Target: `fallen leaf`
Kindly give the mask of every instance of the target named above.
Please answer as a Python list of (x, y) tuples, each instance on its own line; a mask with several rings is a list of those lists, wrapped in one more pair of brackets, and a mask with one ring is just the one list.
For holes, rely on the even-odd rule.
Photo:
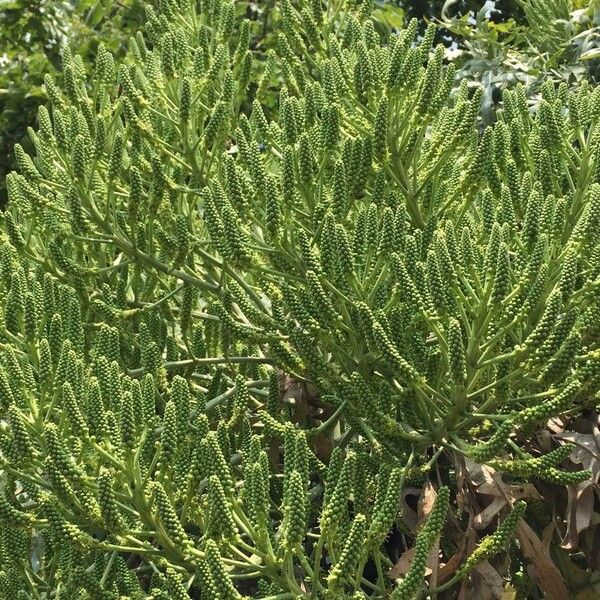
[(545, 527), (542, 533), (542, 541), (544, 548), (549, 549), (551, 544), (552, 538), (556, 529), (556, 520), (554, 517), (549, 524)]
[(508, 484), (503, 481), (500, 473), (488, 467), (486, 473), (487, 480), (476, 489), (479, 494), (493, 496), (493, 500), (480, 514), (475, 517), (474, 526), (478, 529), (482, 529), (486, 528), (501, 509), (505, 506), (511, 506), (515, 501), (523, 499), (541, 499), (541, 496), (533, 484), (522, 484), (518, 485)]
[(433, 486), (430, 481), (427, 481), (421, 491), (418, 503), (418, 528), (420, 528), (426, 520), (427, 517), (430, 513), (437, 497), (437, 494)]
[[(407, 573), (411, 565), (415, 551), (415, 547), (412, 547), (404, 552), (399, 559), (389, 570), (387, 574), (390, 579), (393, 580), (400, 578)], [(431, 573), (431, 569), (426, 566), (425, 576), (429, 576)]]
[(439, 537), (434, 543), (430, 552), (428, 556), (426, 568), (426, 572), (430, 570), (430, 582), (429, 580), (430, 587), (434, 588), (437, 587), (438, 577), (438, 572), (440, 560), (440, 542)]
[[(417, 516), (414, 531), (418, 531), (426, 521), (433, 507), (437, 494), (431, 482), (427, 481), (421, 490), (417, 506)], [(388, 576), (392, 579), (396, 579), (405, 574), (408, 570), (414, 554), (414, 547), (404, 552), (388, 572)], [(436, 540), (429, 554), (426, 569), (426, 576), (432, 575), (431, 585), (435, 587), (437, 579), (437, 574), (439, 563), (439, 540)], [(406, 521), (404, 513), (402, 518)]]
[(505, 583), (503, 579), (488, 561), (483, 561), (472, 570), (469, 577), (470, 584), (464, 597), (468, 600), (500, 600), (504, 592)]
[(480, 465), (468, 457), (465, 457), (465, 466), (468, 472), (471, 482), (477, 486), (479, 486), (487, 482), (493, 482), (493, 477), (494, 469), (486, 465)]
[(473, 521), (474, 527), (479, 530), (484, 529), (490, 524), (492, 520), (507, 503), (506, 499), (502, 497), (495, 497), (492, 501), (483, 511), (476, 515)]
[(594, 514), (594, 504), (595, 494), (592, 481), (585, 481), (575, 486), (567, 486), (567, 494), (568, 500), (565, 518), (566, 524), (566, 532), (564, 537), (561, 541), (561, 546), (566, 549), (573, 549), (578, 547), (579, 543), (579, 535), (591, 525)]
[[(548, 429), (549, 429), (555, 433), (563, 432), (565, 428), (565, 422), (559, 417), (554, 417), (548, 420), (547, 425)], [(544, 431), (546, 430), (541, 430)]]
[(302, 383), (287, 376), (284, 391), (282, 402), (294, 406), (294, 416), (296, 421), (299, 422), (306, 418), (309, 413), (309, 407), (308, 400), (305, 393), (305, 389)]
[(315, 453), (318, 458), (323, 462), (327, 464), (329, 460), (333, 448), (331, 440), (325, 435), (320, 434), (317, 436), (315, 436), (312, 442)]
[[(437, 497), (437, 493), (430, 481), (427, 481), (423, 487), (420, 499), (418, 504), (419, 522), (418, 527), (420, 528), (426, 521), (433, 507)], [(430, 587), (437, 587), (437, 576), (439, 565), (439, 537), (433, 544), (428, 556), (426, 570), (430, 571), (431, 578), (430, 581)]]
[(438, 573), (438, 583), (440, 584), (453, 575), (461, 565), (465, 557), (471, 553), (476, 544), (475, 535), (475, 531), (470, 522), (466, 531), (462, 537), (458, 548), (454, 555), (449, 559), (447, 563), (440, 567)]
[(517, 534), (523, 555), (530, 562), (529, 574), (531, 578), (543, 592), (548, 600), (569, 600), (571, 597), (567, 589), (560, 573), (555, 565), (550, 558), (547, 550), (544, 545), (535, 533), (523, 519), (520, 519), (517, 529)]
[(402, 520), (406, 525), (410, 531), (415, 532), (418, 526), (418, 515), (411, 505), (407, 502), (406, 498), (409, 496), (420, 496), (421, 491), (419, 488), (407, 487), (402, 494)]
[(494, 483), (485, 483), (478, 488), (478, 493), (492, 495), (500, 495), (512, 501), (523, 499), (540, 499), (541, 497), (539, 493), (533, 484), (506, 484), (501, 478), (499, 473), (494, 473)]
[(590, 568), (596, 571), (600, 570), (600, 527), (596, 527), (600, 524), (600, 515), (596, 512), (592, 521), (593, 526), (582, 532), (579, 538), (579, 547), (584, 554), (590, 566)]
[[(587, 568), (587, 565), (578, 566), (571, 560), (566, 560), (561, 563), (561, 572), (565, 581), (569, 581), (569, 587), (574, 590), (583, 590), (590, 587), (594, 587), (594, 581), (593, 579), (596, 575), (597, 571), (592, 570)], [(600, 581), (595, 584), (600, 588)], [(600, 594), (595, 597), (600, 599)]]
[[(553, 445), (552, 438), (552, 434), (546, 429), (541, 429), (536, 432), (535, 436), (539, 446), (542, 451), (546, 453), (552, 450)], [(562, 431), (562, 429), (559, 430)]]
[(575, 447), (569, 458), (573, 462), (577, 464), (581, 464), (584, 469), (589, 469), (592, 473), (592, 481), (596, 483), (600, 482), (600, 433), (596, 424), (593, 429), (593, 433), (583, 433), (572, 431), (565, 431), (561, 433), (557, 433), (554, 437), (566, 441), (575, 445)]
[(390, 579), (393, 580), (397, 579), (407, 573), (410, 567), (411, 562), (414, 556), (415, 550), (414, 547), (407, 550), (402, 554), (398, 560), (389, 570), (387, 574)]
[(480, 471), (480, 466), (466, 456), (454, 453), (454, 461), (456, 468), (457, 485), (458, 491), (456, 499), (459, 511), (467, 513), (470, 519), (481, 511), (477, 496), (475, 480), (476, 480)]
[(567, 486), (567, 505), (565, 517), (566, 527), (565, 535), (561, 541), (561, 546), (566, 549), (574, 549), (579, 547), (579, 540), (581, 533), (592, 526), (594, 515), (594, 507), (596, 492), (594, 484), (600, 483), (600, 433), (597, 422), (592, 427), (592, 433), (584, 433), (568, 430), (557, 433), (554, 437), (575, 445), (569, 459), (576, 464), (581, 464), (583, 468), (591, 471), (592, 475), (591, 480), (584, 481), (576, 486)]
[(581, 590), (574, 596), (574, 600), (597, 600), (600, 596), (600, 587), (596, 586), (594, 587), (589, 587), (583, 590)]

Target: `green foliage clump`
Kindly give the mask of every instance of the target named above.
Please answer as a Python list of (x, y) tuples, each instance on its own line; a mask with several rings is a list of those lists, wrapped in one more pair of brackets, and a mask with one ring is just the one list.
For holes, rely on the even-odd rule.
[(132, 30), (135, 31), (143, 20), (143, 6), (136, 0), (127, 0), (114, 6), (89, 0), (79, 2), (46, 0), (13, 0), (0, 4), (0, 205), (5, 206), (7, 195), (4, 180), (7, 173), (15, 167), (14, 144), (23, 144), (30, 148), (26, 130), (36, 124), (38, 108), (47, 101), (43, 87), (44, 77), (49, 74), (55, 75), (59, 74), (61, 49), (67, 41), (78, 48), (83, 68), (93, 60), (99, 44), (105, 44), (120, 55)]
[[(507, 91), (496, 124), (479, 131), (480, 91), (454, 85), (454, 70), (433, 45), (432, 27), (416, 42), (416, 21), (392, 37), (381, 38), (370, 16), (371, 2), (281, 2), (283, 28), (267, 57), (254, 50), (255, 25), (237, 18), (233, 1), (186, 2), (166, 1), (147, 9), (146, 30), (131, 39), (129, 57), (118, 66), (107, 49), (99, 51), (93, 75), (88, 76), (75, 55), (62, 53), (64, 86), (46, 79), (50, 107), (40, 110), (40, 130), (30, 133), (36, 155), (16, 152), (20, 170), (7, 177), (10, 199), (0, 247), (1, 345), (0, 381), (2, 500), (0, 550), (10, 596), (33, 589), (85, 598), (211, 598), (386, 597), (384, 540), (397, 525), (402, 486), (425, 476), (443, 452), (464, 454), (524, 477), (538, 476), (559, 484), (578, 482), (590, 473), (561, 471), (564, 449), (544, 457), (524, 456), (513, 439), (554, 416), (576, 414), (596, 403), (600, 382), (599, 280), (600, 166), (596, 148), (600, 95), (586, 87), (574, 94), (548, 83), (537, 111), (531, 112), (523, 88)], [(415, 542), (415, 559), (407, 576), (390, 592), (395, 599), (420, 595), (428, 552), (442, 534), (451, 489), (440, 486), (435, 506)], [(525, 507), (519, 504), (459, 574), (503, 549)], [(304, 384), (302, 398), (280, 393), (278, 377)], [(32, 539), (41, 541), (36, 570), (25, 559)], [(335, 446), (326, 466), (323, 437)], [(263, 101), (279, 85), (277, 107)], [(378, 573), (367, 578), (367, 563)]]
[(460, 0), (435, 9), (431, 14), (440, 17), (440, 27), (451, 35), (456, 47), (449, 50), (459, 64), (459, 75), (481, 82), (485, 89), (484, 107), (491, 113), (497, 104), (501, 91), (520, 81), (531, 95), (539, 93), (540, 88), (549, 77), (577, 87), (590, 81), (597, 83), (600, 75), (597, 45), (600, 21), (600, 5), (597, 0), (512, 0), (489, 3), (470, 3)]

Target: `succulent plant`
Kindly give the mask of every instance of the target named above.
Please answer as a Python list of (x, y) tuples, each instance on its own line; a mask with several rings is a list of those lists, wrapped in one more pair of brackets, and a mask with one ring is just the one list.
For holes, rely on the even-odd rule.
[[(385, 40), (374, 30), (370, 2), (281, 2), (283, 25), (276, 48), (265, 55), (252, 47), (253, 24), (236, 18), (233, 1), (191, 3), (164, 0), (157, 12), (148, 5), (146, 29), (131, 39), (129, 58), (117, 66), (106, 48), (99, 48), (94, 74), (88, 78), (77, 55), (63, 51), (64, 89), (46, 79), (51, 106), (40, 109), (38, 130), (29, 132), (37, 154), (16, 150), (20, 169), (6, 180), (10, 195), (0, 248), (1, 343), (0, 388), (2, 499), (0, 546), (7, 598), (28, 590), (80, 598), (240, 598), (243, 592), (261, 598), (386, 596), (382, 545), (398, 517), (401, 490), (407, 480), (425, 476), (443, 451), (460, 453), (523, 477), (537, 476), (559, 484), (577, 483), (590, 474), (559, 469), (568, 452), (560, 449), (540, 457), (521, 451), (512, 436), (560, 414), (576, 414), (596, 404), (600, 381), (599, 290), (600, 174), (597, 127), (600, 93), (585, 86), (575, 93), (548, 83), (533, 113), (521, 86), (506, 92), (495, 125), (479, 130), (480, 91), (455, 83), (453, 67), (433, 45), (433, 27), (416, 43), (416, 21)], [(414, 564), (390, 597), (408, 598), (422, 593), (426, 555), (442, 530), (450, 492), (443, 486), (428, 521), (417, 537)], [(320, 412), (293, 418), (280, 396), (278, 373), (315, 387)], [(525, 508), (519, 504), (459, 573), (502, 549)], [(333, 453), (326, 466), (314, 440), (332, 430)], [(25, 559), (32, 538), (44, 540), (38, 568)], [(375, 582), (362, 576), (368, 560), (378, 567)], [(279, 84), (277, 107), (261, 102)]]

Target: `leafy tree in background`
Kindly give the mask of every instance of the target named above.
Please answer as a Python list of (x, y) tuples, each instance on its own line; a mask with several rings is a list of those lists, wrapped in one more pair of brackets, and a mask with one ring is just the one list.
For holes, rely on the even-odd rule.
[[(443, 0), (399, 0), (398, 4), (404, 8), (411, 17), (414, 16), (418, 18), (430, 18), (434, 16), (439, 16), (445, 5), (450, 4)], [(454, 10), (459, 11), (464, 14), (469, 11), (477, 11), (481, 8), (483, 3), (479, 0), (458, 0), (452, 5)], [(499, 0), (495, 2), (495, 7), (500, 13), (508, 15), (514, 15), (519, 9), (514, 0)]]
[(448, 0), (438, 12), (432, 13), (434, 21), (439, 24), (442, 37), (450, 49), (450, 53), (460, 66), (458, 78), (467, 78), (484, 87), (484, 104), (489, 119), (503, 89), (522, 83), (535, 96), (543, 82), (549, 79), (573, 85), (586, 80), (597, 81), (599, 73), (600, 7), (598, 0), (516, 0), (509, 2), (489, 1), (465, 11), (465, 2)]
[(98, 44), (101, 40), (112, 51), (118, 55), (122, 50), (131, 32), (139, 26), (143, 12), (142, 3), (137, 0), (120, 0), (114, 3), (106, 0), (66, 0), (62, 1), (30, 0), (0, 0), (0, 206), (6, 201), (5, 176), (10, 169), (14, 168), (13, 145), (18, 142), (27, 145), (27, 128), (35, 124), (37, 108), (45, 99), (42, 83), (45, 73), (56, 74), (60, 59), (60, 48), (68, 41), (85, 58), (93, 59)]
[[(85, 57), (94, 58), (99, 40), (118, 56), (122, 51), (131, 33), (139, 27), (143, 13), (143, 3), (139, 0), (124, 0), (114, 3), (104, 0), (0, 0), (0, 206), (6, 202), (5, 175), (14, 165), (13, 146), (18, 142), (28, 147), (27, 128), (35, 124), (37, 109), (44, 98), (42, 84), (45, 73), (56, 74), (61, 46), (67, 41)], [(562, 21), (562, 35), (544, 28), (544, 23), (553, 21), (546, 16), (536, 20), (536, 0), (499, 0), (483, 3), (470, 0), (376, 0), (373, 14), (380, 29), (400, 29), (406, 19), (414, 17), (434, 20), (445, 14), (450, 16), (442, 22), (439, 39), (449, 45), (458, 45), (462, 52), (463, 70), (474, 74), (483, 81), (482, 68), (487, 75), (487, 104), (491, 107), (492, 91), (513, 79), (524, 81), (532, 78), (531, 73), (545, 72), (544, 67), (585, 54), (593, 37), (578, 36), (583, 28), (576, 22), (565, 21), (565, 14), (556, 14)], [(257, 40), (258, 47), (266, 52), (276, 43), (276, 37), (269, 34), (280, 26), (280, 13), (274, 0), (259, 2), (237, 2), (237, 13), (262, 24), (263, 34)], [(593, 3), (576, 0), (556, 0), (558, 12), (585, 8), (588, 13), (598, 12)], [(583, 74), (594, 70), (596, 61), (576, 64), (571, 61), (566, 68), (579, 80)], [(533, 55), (513, 57), (514, 48), (522, 47), (525, 41), (534, 48)], [(544, 39), (560, 46), (550, 51), (544, 48)], [(570, 52), (558, 51), (570, 45)]]

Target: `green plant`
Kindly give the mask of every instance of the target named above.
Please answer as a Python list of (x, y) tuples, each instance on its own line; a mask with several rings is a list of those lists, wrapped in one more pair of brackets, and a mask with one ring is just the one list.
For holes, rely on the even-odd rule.
[(124, 43), (132, 30), (136, 30), (141, 21), (142, 12), (140, 3), (130, 0), (111, 7), (102, 2), (83, 1), (79, 2), (48, 0), (15, 0), (0, 3), (0, 204), (6, 204), (5, 175), (15, 167), (12, 152), (13, 143), (27, 143), (27, 128), (36, 124), (37, 108), (47, 100), (43, 91), (43, 77), (48, 73), (55, 75), (59, 73), (61, 48), (69, 39), (87, 63), (93, 61), (97, 45), (102, 41), (115, 53), (122, 54)]
[[(10, 196), (1, 251), (4, 355), (0, 378), (3, 419), (2, 463), (6, 499), (0, 513), (14, 528), (6, 528), (2, 547), (16, 592), (38, 587), (50, 597), (59, 587), (93, 597), (186, 597), (187, 586), (210, 598), (236, 598), (241, 592), (266, 597), (385, 597), (385, 539), (397, 518), (399, 494), (407, 478), (419, 481), (445, 456), (443, 482), (452, 484), (455, 457), (465, 455), (525, 478), (535, 476), (563, 486), (590, 478), (590, 472), (561, 470), (566, 449), (538, 456), (522, 449), (531, 429), (557, 415), (576, 415), (596, 404), (600, 381), (598, 316), (600, 185), (597, 145), (600, 93), (584, 85), (575, 93), (547, 83), (534, 113), (521, 86), (505, 93), (496, 124), (479, 132), (480, 89), (470, 93), (466, 81), (455, 90), (453, 65), (444, 65), (442, 48), (432, 49), (434, 27), (415, 45), (416, 21), (395, 36), (380, 39), (370, 18), (370, 2), (281, 2), (282, 31), (268, 56), (250, 50), (260, 24), (236, 19), (234, 2), (215, 0), (201, 4), (163, 1), (159, 13), (148, 7), (146, 31), (132, 38), (128, 58), (119, 67), (104, 46), (99, 47), (94, 74), (88, 78), (78, 56), (62, 52), (64, 89), (45, 79), (51, 110), (41, 107), (33, 159), (17, 146), (18, 171), (6, 180)], [(413, 597), (423, 593), (424, 560), (440, 536), (450, 491), (442, 487), (429, 521), (416, 539), (414, 566), (392, 597)], [(520, 505), (466, 566), (452, 585), (479, 560), (501, 550), (525, 508)], [(282, 403), (273, 367), (318, 392)], [(35, 571), (22, 561), (31, 533), (44, 540)], [(336, 447), (327, 468), (317, 448), (324, 437)], [(261, 99), (280, 83), (278, 105), (264, 112)], [(371, 560), (377, 575), (361, 576)]]
[(459, 76), (478, 81), (485, 88), (484, 101), (486, 112), (491, 110), (499, 100), (502, 90), (513, 87), (518, 81), (524, 85), (529, 96), (539, 93), (540, 86), (549, 79), (557, 83), (565, 82), (577, 85), (584, 80), (597, 79), (596, 47), (599, 33), (598, 28), (600, 14), (597, 2), (587, 2), (582, 5), (564, 0), (541, 1), (535, 0), (517, 0), (514, 7), (500, 10), (486, 4), (478, 10), (464, 11), (451, 1), (440, 14), (439, 25), (443, 32), (449, 33), (455, 47), (449, 50), (460, 67)]

